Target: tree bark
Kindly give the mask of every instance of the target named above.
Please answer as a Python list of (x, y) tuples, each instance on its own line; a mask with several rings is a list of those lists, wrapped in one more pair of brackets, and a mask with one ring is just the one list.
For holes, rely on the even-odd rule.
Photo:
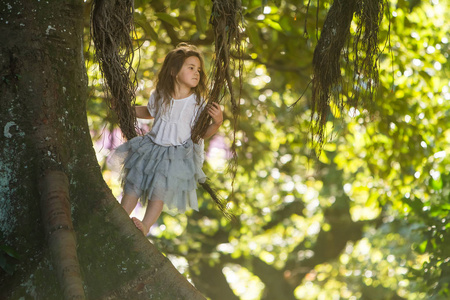
[[(29, 1), (18, 0), (0, 3), (0, 129), (0, 210), (0, 244), (15, 249), (20, 256), (11, 275), (0, 269), (0, 299), (64, 299), (63, 288), (58, 283), (56, 272), (61, 261), (54, 253), (46, 242), (46, 232), (39, 199), (48, 197), (48, 189), (40, 189), (39, 182), (44, 182), (44, 186), (58, 184), (55, 180), (47, 178), (48, 174), (57, 174), (56, 178), (67, 178), (67, 186), (61, 189), (65, 201), (70, 200), (70, 209), (66, 210), (66, 225), (59, 223), (56, 228), (70, 228), (70, 211), (77, 243), (76, 247), (86, 298), (94, 299), (205, 299), (137, 229), (113, 196), (102, 178), (90, 137), (85, 108), (87, 96), (87, 79), (83, 54), (83, 1), (67, 0)], [(74, 240), (65, 244), (61, 238), (54, 236), (55, 242), (74, 251)], [(50, 208), (49, 203), (43, 200), (43, 212)]]

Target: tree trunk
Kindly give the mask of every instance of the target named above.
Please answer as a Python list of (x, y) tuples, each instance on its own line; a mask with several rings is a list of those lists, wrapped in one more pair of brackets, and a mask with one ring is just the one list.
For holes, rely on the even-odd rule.
[[(14, 249), (20, 255), (17, 260), (9, 259), (7, 264), (15, 264), (15, 270), (8, 273), (0, 267), (0, 299), (47, 299), (82, 298), (62, 292), (67, 288), (64, 278), (69, 270), (75, 270), (78, 260), (85, 297), (92, 299), (205, 299), (135, 227), (113, 196), (102, 178), (90, 137), (85, 108), (87, 79), (83, 55), (83, 1), (58, 0), (38, 1), (17, 0), (0, 3), (0, 124), (1, 128), (0, 149), (0, 245)], [(68, 268), (60, 255), (67, 255), (72, 251)], [(56, 210), (52, 210), (53, 200), (62, 205)], [(70, 201), (70, 209), (64, 209), (64, 201)], [(61, 220), (49, 219), (63, 216)], [(75, 285), (80, 286), (79, 276)]]

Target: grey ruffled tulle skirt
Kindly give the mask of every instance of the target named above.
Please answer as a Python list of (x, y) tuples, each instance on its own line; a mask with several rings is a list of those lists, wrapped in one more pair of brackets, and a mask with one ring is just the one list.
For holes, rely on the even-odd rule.
[(198, 211), (198, 204), (196, 192), (198, 182), (203, 183), (206, 179), (205, 173), (202, 170), (204, 155), (203, 143), (199, 145), (194, 143), (189, 139), (185, 144), (176, 146), (162, 146), (154, 143), (148, 135), (136, 137), (116, 148), (113, 159), (122, 165), (122, 169), (121, 176), (124, 193), (129, 194), (133, 193), (139, 197), (141, 203), (144, 205), (150, 200), (161, 200), (165, 203), (166, 210), (173, 211), (183, 212), (190, 208)]

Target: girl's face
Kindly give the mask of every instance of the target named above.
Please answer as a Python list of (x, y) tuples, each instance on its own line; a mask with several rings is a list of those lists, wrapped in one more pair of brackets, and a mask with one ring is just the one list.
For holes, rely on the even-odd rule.
[(191, 89), (196, 87), (200, 81), (201, 63), (198, 57), (194, 56), (190, 56), (184, 61), (183, 65), (180, 70), (176, 76), (176, 84), (178, 84), (180, 88), (185, 87)]

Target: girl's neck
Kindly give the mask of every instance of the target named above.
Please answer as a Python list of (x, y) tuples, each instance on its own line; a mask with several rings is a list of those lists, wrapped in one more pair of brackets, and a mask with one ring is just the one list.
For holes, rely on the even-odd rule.
[(173, 99), (183, 99), (188, 97), (193, 93), (192, 89), (185, 87), (180, 86), (176, 84), (175, 87), (174, 92), (173, 96), (172, 94)]

